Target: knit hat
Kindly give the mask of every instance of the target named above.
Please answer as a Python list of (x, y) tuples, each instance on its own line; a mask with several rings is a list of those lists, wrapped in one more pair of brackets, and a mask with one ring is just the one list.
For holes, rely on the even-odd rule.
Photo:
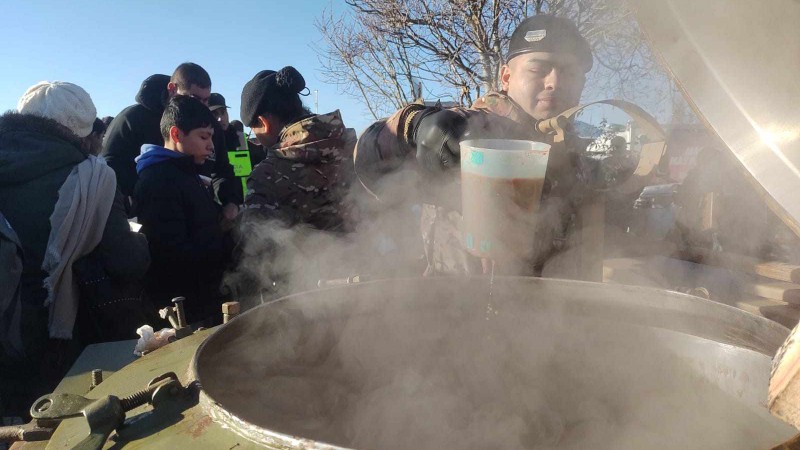
[(287, 66), (277, 71), (263, 70), (258, 73), (249, 81), (245, 85), (242, 92), (240, 108), (240, 117), (244, 124), (250, 126), (260, 114), (265, 113), (271, 97), (301, 94), (306, 88), (305, 80), (295, 68)]
[(76, 135), (82, 138), (87, 136), (91, 133), (96, 116), (96, 109), (88, 93), (82, 88), (72, 83), (56, 81), (52, 82), (42, 81), (31, 87), (25, 92), (18, 102), (17, 107), (18, 112), (22, 114), (30, 114), (52, 119), (69, 129)]
[(511, 37), (506, 62), (519, 55), (532, 52), (571, 53), (577, 57), (582, 64), (586, 72), (590, 70), (593, 64), (591, 48), (588, 42), (580, 33), (576, 25), (569, 19), (547, 15), (537, 15), (524, 19), (513, 32)]

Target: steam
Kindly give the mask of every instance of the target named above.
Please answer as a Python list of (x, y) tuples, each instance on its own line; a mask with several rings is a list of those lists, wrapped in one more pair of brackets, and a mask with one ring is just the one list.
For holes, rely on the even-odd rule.
[[(235, 415), (267, 429), (350, 448), (371, 449), (478, 449), (495, 448), (524, 449), (767, 448), (794, 433), (752, 402), (753, 392), (766, 389), (769, 357), (670, 331), (631, 324), (635, 319), (612, 319), (580, 314), (563, 291), (530, 286), (527, 292), (516, 291), (501, 278), (495, 286), (494, 311), (487, 311), (482, 283), (473, 280), (455, 288), (444, 280), (425, 289), (397, 282), (389, 292), (367, 287), (345, 292), (329, 291), (257, 311), (244, 334), (234, 337), (225, 348), (224, 361), (238, 361), (242, 364), (220, 364), (213, 377), (202, 379), (204, 388)], [(233, 376), (244, 381), (234, 384), (227, 382)]]
[(382, 183), (387, 189), (381, 192), (381, 201), (376, 200), (356, 181), (344, 201), (356, 206), (360, 216), (354, 220), (355, 229), (348, 233), (318, 230), (301, 224), (289, 227), (279, 221), (245, 220), (241, 230), (242, 246), (238, 249), (240, 262), (235, 271), (226, 275), (226, 282), (233, 287), (235, 295), (249, 307), (293, 293), (319, 288), (319, 282), (336, 283), (358, 275), (361, 280), (398, 277), (420, 276), (425, 269), (424, 255), (420, 233), (420, 177), (414, 170), (401, 170), (386, 176)]
[[(613, 321), (580, 317), (579, 311), (527, 302), (530, 293), (496, 289), (489, 309), (488, 289), (461, 290), (464, 279), (453, 278), (422, 302), (413, 286), (358, 297), (344, 309), (341, 294), (317, 295), (316, 301), (269, 306), (270, 314), (252, 315), (250, 328), (230, 341), (225, 353), (236, 363), (217, 368), (219, 380), (244, 379), (248, 383), (223, 383), (227, 401), (220, 402), (235, 414), (267, 429), (346, 447), (369, 449), (478, 449), (495, 448), (522, 449), (767, 448), (792, 432), (734, 392), (711, 380), (703, 363), (721, 371), (738, 358), (761, 361), (765, 370), (741, 371), (736, 382), (750, 390), (766, 392), (766, 383), (741, 379), (768, 374), (768, 358), (730, 348), (696, 358), (687, 354), (690, 336)], [(418, 277), (425, 267), (420, 231), (421, 202), (433, 187), (412, 168), (385, 176), (379, 189), (380, 204), (356, 183), (349, 198), (363, 211), (354, 234), (331, 233), (300, 226), (289, 228), (277, 222), (252, 222), (245, 228), (240, 267), (228, 279), (252, 306), (291, 293), (316, 289), (319, 280), (346, 279), (358, 274), (364, 279)], [(566, 250), (554, 256), (543, 269), (544, 276), (575, 277), (577, 243), (574, 229), (563, 239)], [(644, 274), (636, 283), (673, 287), (661, 274)], [(561, 213), (565, 206), (554, 199), (542, 204), (543, 215)], [(457, 203), (461, 193), (455, 184), (438, 193)], [(627, 237), (612, 230), (608, 244)], [(560, 293), (543, 290), (536, 295), (558, 297)], [(214, 380), (203, 380), (204, 387), (212, 389)], [(554, 235), (560, 222), (551, 223)]]

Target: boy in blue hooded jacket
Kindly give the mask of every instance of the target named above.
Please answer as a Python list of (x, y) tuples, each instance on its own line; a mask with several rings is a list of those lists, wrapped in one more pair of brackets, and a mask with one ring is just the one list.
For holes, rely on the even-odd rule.
[(214, 200), (209, 185), (199, 174), (200, 167), (215, 149), (212, 142), (214, 118), (208, 107), (195, 98), (179, 95), (171, 99), (165, 110), (160, 123), (161, 132), (165, 143), (163, 147), (149, 144), (142, 145), (141, 156), (136, 158), (136, 169), (139, 177), (134, 190), (134, 212), (142, 226), (141, 231), (148, 237), (152, 262), (145, 283), (145, 291), (149, 299), (159, 307), (168, 306), (173, 297), (186, 296), (185, 309), (190, 324), (211, 318), (212, 323), (220, 316), (221, 297), (219, 291), (221, 280), (229, 254), (229, 246), (221, 225), (221, 208)]

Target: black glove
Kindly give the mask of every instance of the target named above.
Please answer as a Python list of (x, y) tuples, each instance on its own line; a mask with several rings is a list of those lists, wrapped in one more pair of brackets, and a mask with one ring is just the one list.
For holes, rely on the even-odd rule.
[(445, 109), (428, 114), (423, 117), (416, 128), (414, 139), (417, 149), (416, 158), (418, 162), (424, 169), (435, 172), (441, 171), (457, 166), (460, 159), (460, 141), (467, 136), (467, 118), (453, 111)]

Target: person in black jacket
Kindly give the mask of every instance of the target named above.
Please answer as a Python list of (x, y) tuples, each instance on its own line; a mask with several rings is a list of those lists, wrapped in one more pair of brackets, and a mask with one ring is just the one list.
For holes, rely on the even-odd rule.
[[(230, 126), (224, 97), (218, 93), (211, 93), (207, 104), (215, 118), (214, 129), (214, 143), (215, 151), (213, 157), (205, 163), (202, 172), (205, 176), (210, 171), (216, 172), (213, 177), (215, 193), (221, 204), (231, 204), (240, 205), (243, 201), (244, 196), (243, 183), (241, 183), (241, 166), (237, 169), (231, 161), (229, 152), (237, 150), (238, 146), (238, 135)], [(224, 213), (231, 221), (238, 213), (238, 207), (234, 210), (232, 205), (225, 208)], [(233, 193), (233, 183), (229, 183), (232, 177), (236, 177), (238, 191)], [(228, 172), (223, 171), (230, 168)]]
[[(238, 132), (236, 128), (231, 126), (232, 124), (229, 118), (228, 109), (224, 96), (218, 93), (212, 93), (210, 97), (208, 106), (215, 118), (217, 123), (223, 134), (225, 139), (225, 151), (234, 151), (240, 148), (245, 148), (240, 141)], [(219, 150), (215, 144), (215, 150)]]
[[(21, 359), (4, 355), (0, 346), (0, 397), (8, 411), (25, 413), (36, 398), (50, 391), (74, 361), (85, 342), (81, 342), (85, 330), (81, 330), (82, 316), (79, 308), (72, 339), (61, 336), (53, 339), (53, 330), (47, 326), (51, 312), (45, 304), (49, 293), (43, 281), (50, 275), (42, 268), (53, 229), (51, 222), (60, 199), (59, 193), (76, 168), (91, 158), (91, 135), (96, 112), (88, 94), (78, 86), (61, 82), (42, 82), (31, 88), (21, 100), (17, 111), (10, 111), (0, 116), (0, 210), (20, 239), (24, 254), (21, 282), (21, 337), (25, 353)], [(102, 236), (94, 249), (87, 247), (109, 276), (122, 281), (136, 282), (144, 277), (149, 263), (148, 245), (143, 235), (131, 232), (126, 216), (122, 196), (112, 185), (109, 191), (96, 193), (110, 209), (105, 217), (98, 211), (97, 218), (103, 218)], [(135, 337), (135, 330), (142, 322), (127, 323), (119, 332), (128, 338)], [(105, 171), (113, 177), (113, 171), (104, 166)], [(90, 222), (85, 232), (92, 232)], [(99, 166), (106, 165), (97, 159)], [(87, 253), (74, 255), (79, 258)]]
[(230, 248), (221, 225), (221, 208), (213, 200), (210, 188), (199, 176), (201, 166), (213, 153), (214, 118), (208, 108), (196, 98), (179, 95), (169, 101), (161, 121), (161, 132), (165, 142), (165, 146), (143, 145), (141, 155), (136, 160), (136, 167), (139, 177), (134, 193), (134, 211), (142, 225), (141, 231), (148, 237), (152, 258), (152, 264), (146, 280), (146, 291), (150, 300), (159, 306), (167, 306), (173, 297), (186, 296), (185, 306), (188, 320), (194, 323), (213, 317), (220, 317), (220, 303), (219, 287)]
[(122, 110), (111, 122), (106, 132), (101, 154), (106, 159), (107, 163), (116, 172), (118, 185), (124, 196), (131, 196), (137, 179), (134, 160), (139, 154), (141, 146), (147, 143), (160, 145), (162, 141), (159, 125), (164, 108), (163, 104), (167, 96), (167, 86), (170, 81), (170, 76), (161, 74), (156, 74), (150, 76), (143, 81), (135, 99), (137, 103)]
[[(163, 145), (163, 139), (160, 132), (160, 122), (165, 102), (176, 95), (187, 95), (196, 98), (207, 106), (211, 91), (211, 80), (209, 74), (199, 65), (192, 63), (183, 63), (176, 68), (171, 77), (164, 75), (152, 75), (144, 81), (136, 98), (137, 104), (127, 108), (115, 117), (106, 134), (102, 155), (116, 172), (121, 191), (127, 196), (132, 196), (137, 178), (134, 159), (138, 156), (143, 144)], [(228, 219), (232, 220), (238, 212), (238, 206), (243, 200), (239, 182), (235, 177), (225, 151), (215, 153), (205, 164), (203, 174), (212, 178), (219, 203), (224, 205), (223, 211)], [(214, 138), (215, 148), (225, 148), (224, 136), (219, 132)]]
[[(237, 121), (230, 122), (225, 98), (220, 93), (212, 93), (209, 100), (209, 108), (216, 119), (215, 130), (215, 136), (223, 136), (226, 156), (233, 169), (233, 174), (241, 181), (241, 195), (246, 196), (246, 181), (254, 167), (264, 158), (263, 151), (246, 143), (242, 123)], [(215, 148), (217, 155), (222, 151), (215, 140)], [(238, 128), (233, 123), (238, 122)]]

